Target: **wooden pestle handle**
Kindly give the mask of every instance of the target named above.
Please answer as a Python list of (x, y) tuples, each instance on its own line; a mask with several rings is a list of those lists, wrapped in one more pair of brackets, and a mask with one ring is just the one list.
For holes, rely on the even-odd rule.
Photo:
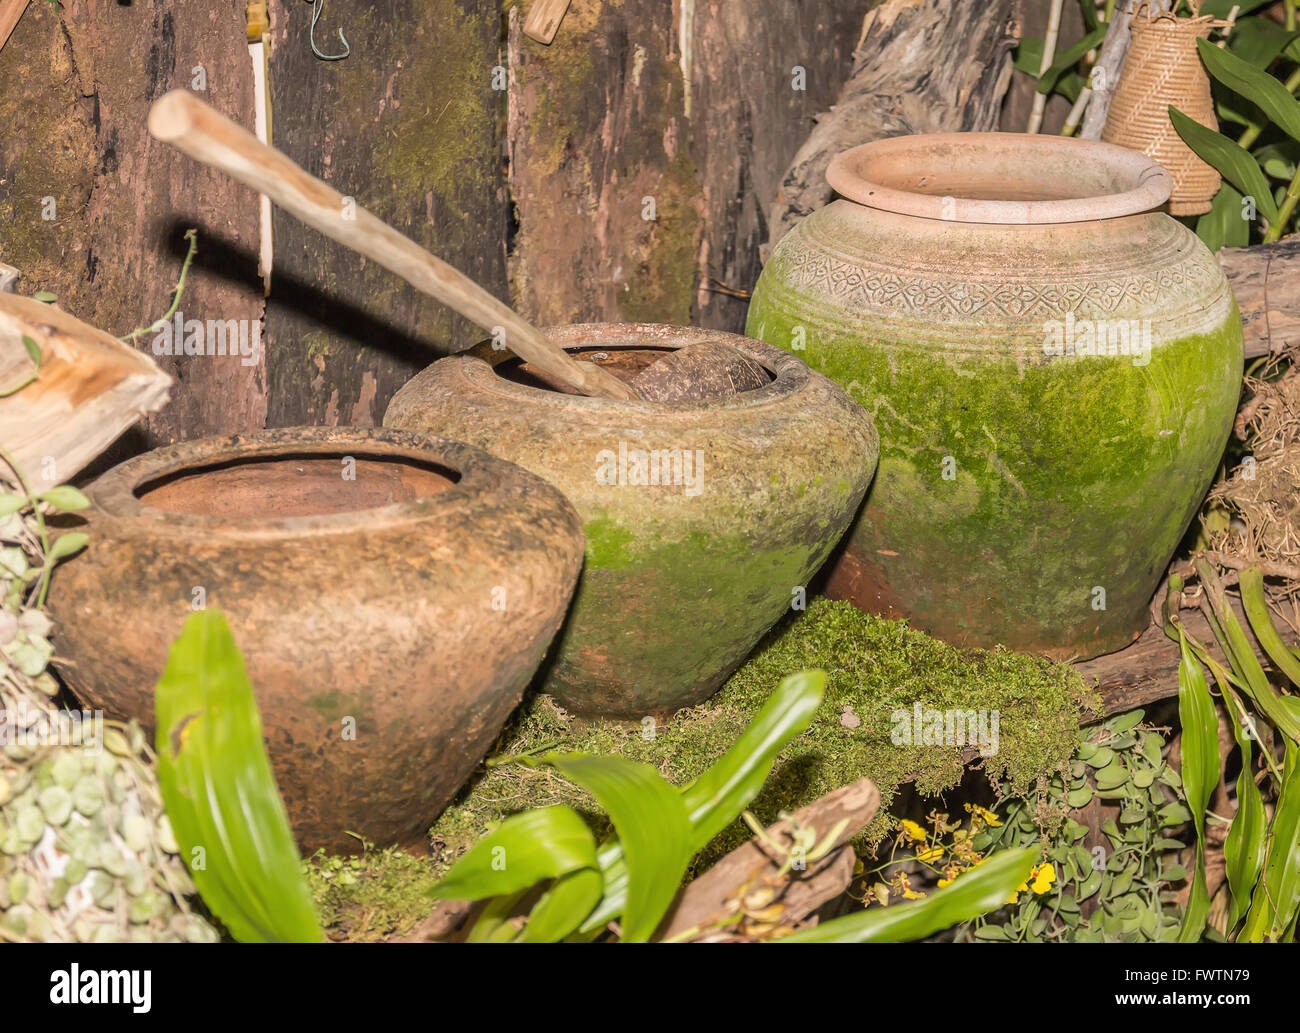
[(171, 90), (153, 104), (147, 123), (153, 137), (257, 190), (313, 228), (373, 260), (485, 329), (504, 327), (506, 346), (522, 359), (584, 394), (630, 400), (639, 399), (637, 391), (600, 367), (574, 359), (538, 330), (460, 271), (446, 263), (358, 205), (348, 205), (336, 190), (306, 172), (281, 152), (262, 144), (256, 137), (184, 89)]

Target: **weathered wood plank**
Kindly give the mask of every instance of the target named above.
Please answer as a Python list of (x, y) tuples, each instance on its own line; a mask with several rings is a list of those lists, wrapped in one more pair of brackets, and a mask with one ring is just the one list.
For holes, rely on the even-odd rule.
[(1231, 285), (1241, 311), (1245, 341), (1245, 353), (1248, 359), (1279, 352), (1300, 346), (1300, 235), (1293, 235), (1275, 244), (1220, 249), (1218, 259)]
[[(277, 5), (272, 12), (273, 144), (301, 165), (473, 278), (495, 296), (506, 298), (505, 261), (508, 203), (505, 195), (497, 124), (502, 98), (492, 87), (498, 54), (499, 8), (492, 0), (381, 0), (367, 5), (336, 5), (316, 27), (321, 45), (341, 24), (352, 50), (348, 59), (325, 62), (312, 55), (308, 39), (311, 9), (307, 4)], [(481, 331), (378, 266), (277, 210), (274, 217), (275, 273), (266, 318), (270, 426), (310, 423), (372, 426), (380, 422), (389, 398), (410, 376), (440, 355), (482, 339)]]
[[(256, 242), (256, 204), (245, 202), (242, 188), (148, 138), (145, 123), (149, 104), (169, 88), (203, 86), (200, 95), (233, 118), (252, 120), (251, 78), (242, 5), (177, 5), (158, 0), (109, 5), (74, 0), (57, 6), (33, 3), (0, 55), (0, 123), (10, 128), (0, 140), (0, 259), (22, 270), (26, 291), (53, 290), (63, 307), (92, 325), (120, 334), (152, 321), (167, 309), (185, 251), (184, 229), (197, 226), (202, 244), (181, 305), (186, 319), (257, 320), (261, 315), (260, 292), (228, 255)], [(260, 426), (264, 422), (265, 394), (262, 362), (245, 365), (239, 356), (158, 356), (160, 366), (177, 378), (168, 407), (150, 417), (136, 447)]]

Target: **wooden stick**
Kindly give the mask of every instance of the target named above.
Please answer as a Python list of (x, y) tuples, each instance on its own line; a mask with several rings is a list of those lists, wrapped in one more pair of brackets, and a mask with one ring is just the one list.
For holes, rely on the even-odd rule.
[(259, 142), (256, 137), (185, 90), (179, 88), (166, 94), (152, 106), (148, 123), (152, 136), (254, 188), (316, 230), (383, 265), (419, 290), (439, 300), (485, 329), (503, 328), (507, 347), (522, 359), (585, 394), (632, 400), (639, 398), (634, 389), (593, 364), (576, 361), (515, 312), (464, 275), (322, 181), (310, 175), (282, 153)]
[(547, 45), (551, 43), (570, 4), (570, 0), (535, 0), (524, 23), (523, 32), (532, 39)]
[(3, 48), (28, 5), (28, 0), (0, 0), (0, 48)]

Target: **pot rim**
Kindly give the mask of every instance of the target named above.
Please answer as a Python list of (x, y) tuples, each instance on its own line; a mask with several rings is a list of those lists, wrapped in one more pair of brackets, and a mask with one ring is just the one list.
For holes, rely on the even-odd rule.
[[(774, 378), (764, 387), (718, 398), (673, 402), (616, 399), (569, 394), (512, 382), (498, 374), (495, 367), (516, 357), (509, 349), (489, 353), (490, 341), (483, 341), (467, 351), (439, 361), (463, 360), (462, 374), (477, 387), (496, 393), (559, 407), (583, 409), (606, 413), (678, 416), (753, 408), (788, 399), (810, 382), (812, 372), (802, 360), (785, 350), (757, 340), (723, 331), (667, 324), (637, 323), (591, 323), (542, 328), (545, 334), (567, 351), (604, 346), (612, 348), (641, 347), (676, 349), (708, 341), (730, 345), (765, 367)], [(484, 358), (480, 353), (485, 351), (492, 359)]]
[[(1138, 151), (1100, 141), (1018, 133), (984, 132), (917, 134), (887, 138), (851, 148), (833, 158), (826, 172), (827, 183), (838, 193), (849, 200), (873, 209), (924, 218), (959, 223), (1020, 225), (1087, 222), (1138, 214), (1156, 209), (1169, 200), (1173, 181), (1165, 167)], [(1117, 180), (1116, 190), (1091, 196), (1023, 200), (941, 196), (898, 186), (899, 173), (890, 174), (890, 164), (913, 164), (933, 168), (936, 150), (956, 146), (968, 152), (971, 163), (994, 158), (1032, 168), (1033, 162), (1044, 158), (1089, 164)]]
[[(114, 520), (142, 523), (152, 533), (189, 537), (195, 534), (250, 540), (383, 529), (454, 511), (500, 484), (503, 466), (512, 465), (478, 448), (440, 436), (390, 428), (314, 427), (273, 428), (246, 434), (207, 437), (166, 446), (132, 458), (107, 471), (85, 489), (95, 511)], [(457, 481), (442, 491), (390, 505), (308, 516), (259, 518), (255, 521), (233, 520), (220, 515), (188, 514), (150, 505), (136, 496), (136, 490), (165, 476), (239, 460), (306, 454), (337, 455), (353, 451), (368, 458), (404, 458), (445, 467), (460, 475)]]

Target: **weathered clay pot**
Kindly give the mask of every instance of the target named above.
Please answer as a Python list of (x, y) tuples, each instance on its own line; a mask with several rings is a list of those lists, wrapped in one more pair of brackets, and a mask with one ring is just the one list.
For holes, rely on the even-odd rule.
[(89, 549), (59, 567), (51, 588), (61, 674), (84, 703), (153, 726), (153, 690), (175, 637), (196, 600), (225, 612), (257, 696), (273, 767), (299, 842), (306, 848), (357, 849), (350, 831), (378, 844), (413, 841), (423, 833), (487, 751), (521, 697), (564, 615), (582, 560), (580, 519), (558, 491), (525, 471), (465, 444), (392, 429), (298, 428), (183, 443), (134, 458), (106, 473), (89, 488)]
[[(508, 353), (481, 346), (477, 353), (441, 359), (398, 391), (385, 416), (386, 425), (435, 430), (476, 443), (548, 479), (565, 493), (583, 517), (587, 538), (586, 563), (543, 688), (578, 713), (639, 717), (699, 703), (711, 695), (794, 601), (845, 530), (864, 495), (876, 462), (877, 442), (869, 417), (836, 386), (781, 350), (726, 333), (645, 324), (576, 326), (546, 331), (565, 348), (628, 379), (666, 351), (703, 341), (728, 342), (775, 375), (762, 388), (722, 398), (668, 403), (619, 401), (566, 394), (531, 378)], [(667, 460), (666, 483), (642, 484), (638, 450)]]
[(1213, 256), (1190, 231), (1158, 210), (1170, 191), (1166, 172), (1141, 154), (1098, 142), (1009, 134), (946, 134), (895, 138), (855, 148), (834, 159), (827, 179), (843, 197), (808, 217), (777, 245), (756, 287), (747, 326), (749, 335), (790, 348), (841, 385), (873, 414), (883, 443), (878, 476), (830, 582), (830, 591), (871, 611), (908, 616), (921, 628), (952, 641), (1086, 657), (1121, 648), (1147, 623), (1147, 601), (1213, 477), (1233, 419), (1242, 373), (1242, 332), (1236, 304)]

